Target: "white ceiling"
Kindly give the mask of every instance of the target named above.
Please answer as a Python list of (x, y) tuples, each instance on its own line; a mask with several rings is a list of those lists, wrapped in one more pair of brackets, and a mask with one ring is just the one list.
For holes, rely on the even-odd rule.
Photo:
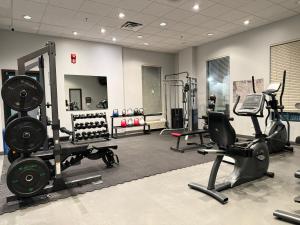
[[(167, 52), (176, 52), (181, 49), (202, 44), (266, 24), (295, 15), (300, 13), (300, 0), (294, 0), (13, 0), (13, 22), (15, 30), (25, 32), (64, 37), (100, 42), (113, 43), (112, 36), (117, 38), (116, 44), (129, 47)], [(0, 0), (0, 29), (10, 29), (11, 19), (11, 0)], [(137, 32), (120, 30), (120, 26), (128, 20), (144, 24), (142, 29)], [(192, 6), (199, 2), (200, 8), (198, 12), (193, 11)], [(124, 19), (117, 18), (120, 11), (126, 15)], [(29, 21), (24, 19), (24, 15), (29, 15), (33, 18)], [(106, 29), (105, 35), (100, 32), (101, 26)], [(246, 20), (250, 20), (250, 24), (246, 26), (242, 24)], [(160, 22), (166, 22), (167, 26), (161, 27)], [(77, 31), (78, 35), (74, 36), (72, 31)], [(143, 39), (138, 39), (137, 35), (142, 35)], [(208, 36), (207, 33), (213, 33), (213, 36)], [(143, 44), (148, 42), (148, 46)]]

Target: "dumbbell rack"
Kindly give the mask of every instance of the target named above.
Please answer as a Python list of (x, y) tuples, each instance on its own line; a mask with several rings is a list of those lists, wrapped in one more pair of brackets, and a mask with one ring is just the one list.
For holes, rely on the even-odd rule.
[[(123, 115), (115, 116), (111, 116), (111, 137), (114, 138), (118, 138), (118, 134), (117, 130), (119, 129), (123, 129), (137, 127), (143, 127), (143, 133), (145, 134), (149, 134), (150, 132), (150, 125), (146, 123), (146, 115), (142, 114), (144, 115), (129, 115), (121, 116)], [(145, 122), (143, 125), (140, 125), (134, 126), (135, 125), (123, 127), (121, 126), (115, 126), (114, 123), (114, 119), (119, 118), (131, 118), (133, 117), (143, 117), (143, 118)], [(147, 130), (146, 128), (147, 126)]]
[[(91, 143), (100, 142), (109, 140), (109, 136), (107, 121), (106, 115), (105, 113), (101, 113), (103, 114), (99, 117), (82, 117), (78, 118), (78, 115), (71, 114), (72, 132), (72, 141), (74, 144), (78, 144)], [(99, 122), (100, 125), (101, 123), (101, 121), (99, 121), (100, 118), (104, 118), (105, 120), (106, 128), (105, 126), (105, 131), (102, 130), (100, 135), (102, 136), (95, 138), (89, 138), (85, 140), (78, 140), (76, 136), (76, 132), (80, 130), (86, 130), (101, 131), (98, 129), (102, 127), (98, 127), (80, 128), (76, 128), (75, 123), (76, 125), (76, 121), (84, 121), (89, 120), (90, 122)]]

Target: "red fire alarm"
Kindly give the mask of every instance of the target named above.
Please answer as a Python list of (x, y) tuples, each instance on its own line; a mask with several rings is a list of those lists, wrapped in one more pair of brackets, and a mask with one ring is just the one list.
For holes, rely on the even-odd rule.
[(77, 57), (75, 53), (71, 53), (71, 63), (76, 64), (76, 59)]

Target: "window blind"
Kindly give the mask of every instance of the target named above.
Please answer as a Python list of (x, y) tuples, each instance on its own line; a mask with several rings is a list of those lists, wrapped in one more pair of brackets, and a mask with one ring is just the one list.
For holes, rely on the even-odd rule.
[[(271, 46), (271, 82), (282, 82), (283, 72), (285, 70), (287, 71), (285, 91), (283, 98), (283, 103), (285, 107), (285, 112), (300, 112), (300, 110), (295, 108), (295, 104), (300, 102), (300, 40), (292, 42)], [(278, 99), (280, 96), (278, 93)]]

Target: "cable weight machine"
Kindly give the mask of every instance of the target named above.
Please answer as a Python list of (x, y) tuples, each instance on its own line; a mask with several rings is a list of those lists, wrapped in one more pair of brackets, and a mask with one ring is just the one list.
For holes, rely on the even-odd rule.
[[(198, 117), (197, 94), (197, 78), (191, 78), (188, 72), (179, 72), (181, 73), (169, 74), (165, 75), (163, 80), (165, 96), (165, 108), (166, 128), (162, 130), (160, 134), (164, 134), (173, 131), (190, 131), (198, 129)], [(181, 76), (185, 75), (185, 77)]]

